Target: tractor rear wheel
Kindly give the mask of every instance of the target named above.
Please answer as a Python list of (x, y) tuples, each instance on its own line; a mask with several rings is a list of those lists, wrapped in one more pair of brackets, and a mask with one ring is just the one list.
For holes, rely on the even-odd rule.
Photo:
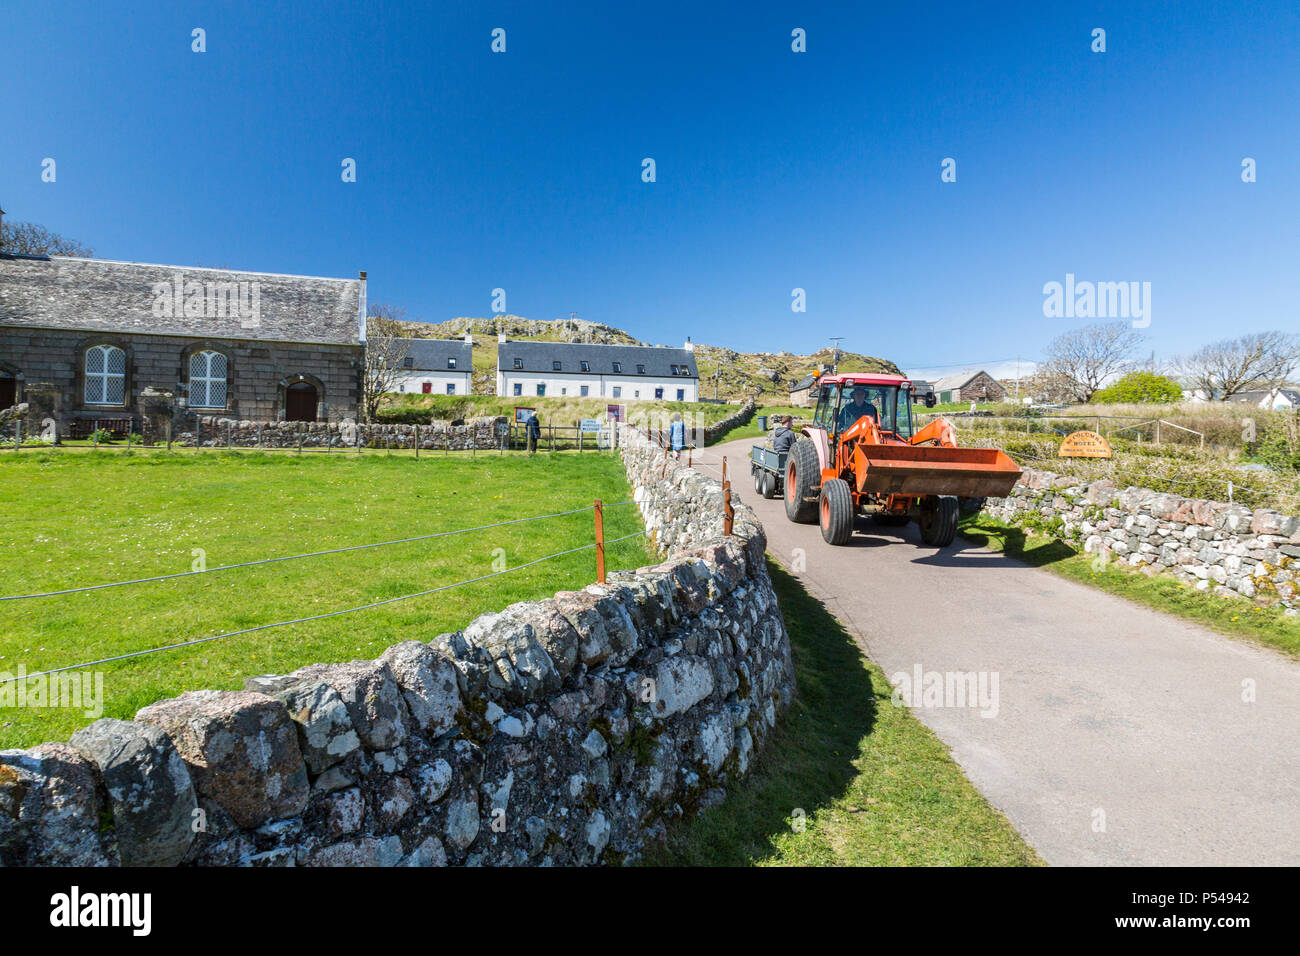
[(922, 505), (918, 522), (923, 543), (943, 548), (952, 543), (955, 536), (959, 512), (957, 496), (943, 495), (931, 497)]
[(820, 524), (822, 535), (826, 542), (836, 546), (846, 544), (852, 536), (854, 514), (853, 502), (848, 482), (837, 478), (826, 481), (821, 488), (819, 504)]
[(784, 494), (787, 516), (790, 521), (801, 523), (811, 523), (817, 520), (820, 485), (820, 468), (816, 449), (810, 439), (800, 438), (789, 451), (785, 477)]

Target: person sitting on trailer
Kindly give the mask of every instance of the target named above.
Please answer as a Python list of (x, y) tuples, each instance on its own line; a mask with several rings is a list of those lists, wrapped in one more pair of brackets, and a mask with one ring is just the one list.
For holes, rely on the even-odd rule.
[(778, 453), (787, 453), (798, 438), (792, 428), (792, 416), (786, 415), (778, 418), (778, 426), (774, 433), (772, 447)]

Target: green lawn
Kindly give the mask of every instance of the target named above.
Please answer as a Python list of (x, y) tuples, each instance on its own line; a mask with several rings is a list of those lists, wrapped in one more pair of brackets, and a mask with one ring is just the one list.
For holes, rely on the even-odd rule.
[(748, 778), (729, 790), (727, 802), (671, 830), (668, 848), (649, 856), (646, 863), (671, 865), (1041, 865), (1039, 857), (966, 778), (943, 744), (905, 708), (891, 705), (891, 687), (879, 667), (865, 658), (841, 623), (794, 578), (768, 562), (791, 637), (798, 684), (798, 698), (780, 722)]
[[(59, 667), (228, 631), (337, 610), (462, 581), (592, 541), (592, 499), (621, 502), (631, 498), (621, 463), (616, 455), (458, 455), (312, 454), (151, 450), (129, 454), (115, 451), (28, 451), (0, 458), (0, 519), (8, 545), (0, 551), (0, 593), (14, 595), (188, 571), (201, 548), (209, 568), (263, 558), (376, 542), (579, 508), (584, 513), (437, 539), (77, 594), (0, 603), (0, 673)], [(426, 640), (467, 623), (478, 613), (593, 582), (595, 551), (588, 550), (455, 589), (342, 616), (248, 634), (104, 665), (105, 716), (129, 718), (143, 705), (194, 688), (238, 689), (247, 675), (286, 671), (310, 663), (372, 658), (402, 639)], [(0, 749), (64, 738), (93, 718), (69, 708), (0, 708)], [(650, 559), (641, 536), (608, 547), (609, 569), (641, 566)], [(642, 530), (634, 506), (606, 510), (607, 539)]]
[(1095, 556), (1077, 551), (1069, 545), (1049, 536), (1033, 534), (982, 514), (965, 517), (959, 525), (960, 533), (974, 542), (1004, 552), (1010, 556), (1163, 612), (1170, 613), (1229, 635), (1248, 639), (1274, 648), (1292, 657), (1300, 658), (1300, 616), (1287, 616), (1281, 606), (1263, 606), (1247, 600), (1221, 597), (1198, 589), (1169, 575), (1147, 575), (1113, 561), (1098, 569)]

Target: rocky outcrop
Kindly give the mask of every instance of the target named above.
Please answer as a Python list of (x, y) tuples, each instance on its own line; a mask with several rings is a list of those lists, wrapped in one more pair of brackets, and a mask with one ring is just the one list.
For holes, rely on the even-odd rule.
[(795, 692), (789, 638), (767, 573), (762, 530), (749, 508), (736, 503), (733, 536), (723, 536), (719, 483), (669, 461), (655, 445), (625, 427), (620, 441), (636, 502), (664, 559), (653, 566), (611, 574), (607, 582), (481, 615), (459, 631), (394, 644), (376, 660), (310, 665), (288, 674), (250, 677), (241, 691), (196, 691), (146, 706), (133, 721), (101, 720), (75, 734), (70, 742), (0, 753), (0, 865), (544, 865), (609, 864), (634, 860), (675, 820), (717, 804), (749, 769)]
[(1107, 478), (1083, 484), (1078, 478), (1025, 468), (1010, 497), (986, 499), (983, 510), (1001, 520), (1052, 534), (1080, 545), (1086, 551), (1152, 573), (1169, 573), (1219, 595), (1282, 603), (1290, 613), (1300, 613), (1300, 518), (1275, 511), (1201, 499), (1193, 499), (1136, 487), (1119, 488)]

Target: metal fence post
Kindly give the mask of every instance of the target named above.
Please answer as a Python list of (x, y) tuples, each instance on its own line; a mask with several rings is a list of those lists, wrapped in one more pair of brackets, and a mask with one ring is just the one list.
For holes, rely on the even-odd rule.
[(597, 581), (601, 584), (606, 584), (606, 577), (605, 549), (603, 523), (603, 507), (601, 499), (595, 499), (594, 504), (594, 514), (597, 572)]
[(418, 461), (420, 446), (420, 427), (417, 423), (414, 427), (414, 456)]

